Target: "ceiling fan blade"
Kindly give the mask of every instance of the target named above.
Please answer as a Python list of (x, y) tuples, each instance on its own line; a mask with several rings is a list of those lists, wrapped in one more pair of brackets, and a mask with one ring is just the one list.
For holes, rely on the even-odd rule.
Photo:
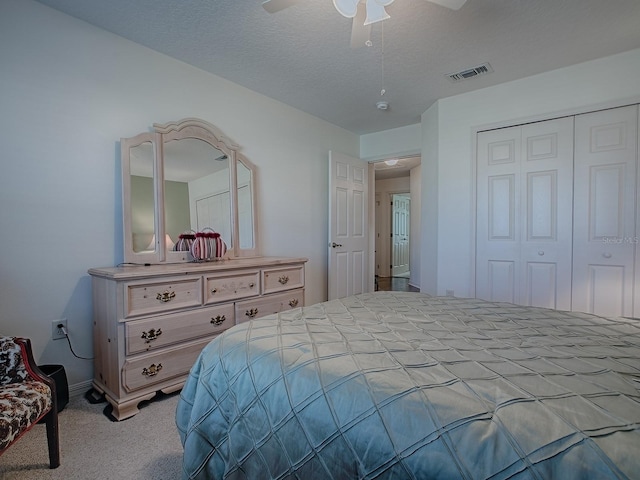
[(457, 10), (461, 8), (466, 2), (466, 0), (426, 0), (432, 3), (433, 3), (449, 8), (453, 10)]
[(364, 25), (366, 18), (366, 8), (365, 3), (359, 3), (356, 14), (353, 18), (351, 36), (351, 48), (359, 48), (365, 46), (370, 39), (371, 25)]
[(300, 1), (298, 0), (266, 0), (262, 2), (263, 9), (270, 13), (275, 13), (294, 5)]

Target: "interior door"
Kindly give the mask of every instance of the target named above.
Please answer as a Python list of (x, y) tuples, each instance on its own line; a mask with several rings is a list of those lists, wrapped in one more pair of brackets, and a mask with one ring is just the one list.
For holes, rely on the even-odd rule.
[(328, 296), (329, 300), (367, 292), (369, 283), (369, 260), (368, 249), (369, 237), (368, 214), (368, 165), (365, 161), (335, 152), (329, 152), (329, 207), (328, 272)]
[(391, 276), (399, 276), (409, 273), (409, 254), (410, 232), (410, 198), (408, 194), (392, 194), (392, 255)]
[(635, 235), (637, 129), (637, 106), (631, 106), (580, 115), (576, 116), (576, 147), (574, 236), (573, 309), (605, 316), (629, 316), (633, 314), (634, 269), (634, 257), (637, 239)]

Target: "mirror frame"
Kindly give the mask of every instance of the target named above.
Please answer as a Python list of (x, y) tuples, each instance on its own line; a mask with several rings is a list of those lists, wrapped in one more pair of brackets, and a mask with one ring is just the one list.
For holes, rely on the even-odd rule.
[[(240, 146), (227, 137), (215, 126), (203, 120), (195, 118), (186, 118), (179, 121), (162, 124), (153, 124), (153, 132), (145, 132), (129, 138), (120, 138), (122, 175), (124, 258), (126, 264), (186, 263), (194, 260), (189, 253), (183, 251), (177, 252), (166, 249), (165, 234), (164, 181), (164, 144), (169, 141), (191, 138), (204, 141), (228, 156), (229, 162), (229, 175), (231, 214), (231, 243), (228, 247), (226, 258), (251, 257), (259, 256), (258, 227), (256, 192), (256, 166), (239, 152)], [(156, 242), (154, 251), (134, 252), (131, 203), (130, 149), (150, 141), (153, 147), (154, 231)], [(239, 235), (237, 176), (237, 165), (240, 161), (250, 172), (253, 244), (253, 248), (240, 248)]]

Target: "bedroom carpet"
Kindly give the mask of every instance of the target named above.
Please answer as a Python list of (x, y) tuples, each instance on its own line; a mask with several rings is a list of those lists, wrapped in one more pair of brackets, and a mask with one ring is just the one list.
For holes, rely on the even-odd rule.
[(103, 412), (108, 403), (91, 404), (82, 396), (72, 398), (67, 406), (59, 415), (61, 451), (61, 465), (57, 469), (49, 470), (45, 424), (38, 424), (0, 457), (0, 480), (56, 479), (75, 480), (97, 479), (106, 480), (152, 480), (181, 479), (182, 448), (175, 424), (175, 411), (179, 396), (178, 392), (170, 395), (158, 395), (154, 400), (140, 404), (140, 412), (135, 416), (120, 422), (111, 421)]

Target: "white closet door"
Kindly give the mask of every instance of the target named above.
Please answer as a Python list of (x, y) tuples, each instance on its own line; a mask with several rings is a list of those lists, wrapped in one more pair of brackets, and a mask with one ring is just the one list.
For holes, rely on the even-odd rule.
[(526, 125), (522, 129), (521, 195), (522, 213), (520, 300), (520, 304), (566, 310), (571, 310), (572, 232), (573, 164), (573, 117), (569, 117)]
[(567, 310), (571, 308), (572, 186), (573, 154), (573, 118), (565, 118), (486, 132), (478, 133), (477, 205), (476, 296), (484, 299)]
[(231, 246), (231, 232), (229, 227), (231, 223), (230, 213), (231, 209), (230, 204), (230, 191), (226, 191), (196, 200), (196, 212), (197, 224), (195, 227), (199, 232), (205, 228), (210, 228), (219, 233), (227, 245)]
[(515, 303), (519, 303), (520, 255), (520, 213), (520, 200), (519, 189), (520, 181), (521, 127), (508, 128), (478, 133), (477, 139), (477, 213), (476, 296), (482, 299)]
[(576, 116), (575, 164), (574, 237), (573, 309), (608, 316), (628, 316), (633, 314), (635, 231), (635, 214), (637, 139), (637, 105)]

